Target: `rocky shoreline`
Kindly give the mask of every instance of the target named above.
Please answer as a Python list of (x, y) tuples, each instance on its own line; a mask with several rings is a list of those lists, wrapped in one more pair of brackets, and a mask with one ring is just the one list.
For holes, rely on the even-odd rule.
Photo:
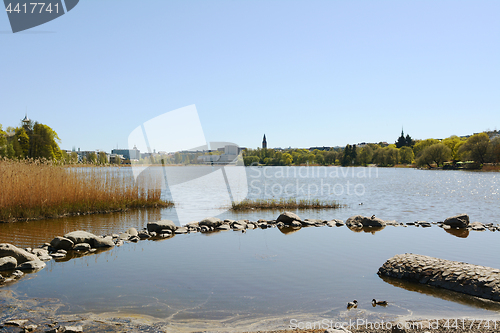
[(275, 220), (260, 220), (256, 221), (242, 220), (223, 220), (213, 217), (209, 217), (197, 222), (192, 222), (180, 227), (170, 220), (162, 220), (147, 223), (147, 227), (139, 231), (133, 227), (122, 233), (100, 236), (84, 231), (74, 231), (62, 236), (57, 236), (49, 243), (45, 243), (39, 248), (33, 248), (21, 249), (11, 244), (6, 243), (0, 244), (0, 286), (14, 282), (23, 276), (25, 272), (35, 272), (44, 268), (46, 261), (54, 260), (63, 261), (101, 251), (116, 246), (120, 246), (127, 242), (136, 242), (147, 239), (156, 240), (168, 238), (178, 234), (220, 232), (230, 230), (244, 232), (253, 229), (279, 228), (283, 233), (290, 233), (306, 227), (339, 227), (346, 226), (354, 232), (377, 232), (388, 226), (403, 227), (412, 226), (425, 228), (436, 225), (444, 229), (448, 232), (455, 233), (458, 237), (470, 231), (500, 231), (500, 225), (491, 223), (485, 224), (478, 222), (469, 223), (469, 215), (463, 214), (448, 218), (441, 222), (427, 222), (423, 221), (409, 222), (405, 224), (394, 221), (386, 221), (374, 216), (366, 217), (359, 215), (348, 218), (345, 222), (338, 219), (327, 220), (313, 219), (302, 219), (293, 212), (284, 212)]
[[(165, 220), (149, 222), (143, 230), (131, 228), (119, 234), (100, 236), (84, 231), (75, 231), (56, 237), (39, 248), (22, 249), (8, 243), (0, 244), (0, 287), (14, 283), (29, 273), (39, 271), (45, 267), (45, 262), (52, 260), (63, 261), (104, 251), (115, 246), (120, 246), (127, 242), (138, 242), (144, 240), (158, 240), (170, 238), (177, 234), (221, 232), (231, 230), (239, 232), (246, 232), (252, 229), (279, 228), (282, 233), (294, 232), (306, 227), (347, 227), (354, 232), (377, 232), (388, 226), (412, 226), (425, 228), (436, 225), (450, 232), (463, 233), (471, 231), (500, 231), (500, 225), (484, 224), (477, 222), (469, 223), (469, 217), (465, 214), (450, 217), (441, 222), (431, 222), (417, 221), (404, 224), (393, 221), (386, 221), (376, 217), (352, 216), (347, 221), (337, 220), (302, 219), (294, 213), (284, 212), (275, 220), (260, 220), (256, 221), (240, 220), (223, 220), (211, 217), (179, 227), (173, 221)], [(113, 327), (121, 326), (112, 321), (108, 323), (100, 319), (86, 318), (85, 325), (72, 326), (71, 321), (66, 325), (60, 325), (61, 320), (38, 320), (37, 325), (28, 320), (0, 322), (0, 331), (13, 332), (82, 332), (84, 326), (87, 331), (105, 331), (114, 332)], [(399, 278), (410, 277), (414, 278), (418, 275), (418, 280), (423, 282), (438, 281), (438, 276), (448, 283), (453, 276), (457, 275), (456, 281), (461, 281), (455, 270), (450, 275), (446, 269), (450, 263), (442, 262), (442, 271), (427, 280), (416, 273), (417, 270), (427, 272), (427, 268), (416, 265), (401, 266), (402, 258), (396, 256), (381, 268), (380, 274)], [(474, 291), (481, 287), (489, 288), (489, 284), (494, 283), (496, 301), (500, 301), (500, 270), (493, 270), (486, 278), (479, 275), (472, 277), (477, 279), (477, 283), (470, 283)], [(147, 331), (162, 332), (160, 326), (149, 324), (143, 327)], [(464, 269), (459, 273), (466, 274), (479, 270), (477, 266), (472, 265)], [(138, 324), (128, 323), (126, 331), (144, 331), (136, 329)], [(421, 258), (415, 258), (404, 262), (428, 262)], [(480, 297), (485, 297), (485, 290), (477, 293), (468, 293)], [(325, 332), (312, 330), (296, 330), (293, 332)], [(467, 293), (467, 287), (452, 289)], [(433, 285), (446, 288), (445, 284), (441, 285), (438, 283)], [(369, 332), (355, 329), (351, 332)], [(399, 274), (392, 274), (397, 267)], [(437, 261), (441, 259), (431, 258)]]

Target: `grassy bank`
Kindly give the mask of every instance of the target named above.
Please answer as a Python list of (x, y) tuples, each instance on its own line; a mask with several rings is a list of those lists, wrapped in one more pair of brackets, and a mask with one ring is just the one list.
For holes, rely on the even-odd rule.
[(148, 207), (167, 207), (173, 204), (161, 200), (161, 189), (157, 184), (161, 184), (160, 180), (142, 177), (136, 183), (131, 175), (126, 174), (115, 168), (71, 168), (54, 165), (51, 161), (29, 160), (16, 161), (10, 160), (0, 160), (0, 222), (55, 217), (65, 215), (115, 211), (131, 208)]
[(287, 199), (282, 199), (277, 200), (275, 199), (256, 199), (252, 200), (246, 199), (239, 203), (233, 203), (230, 210), (237, 211), (241, 211), (257, 209), (266, 210), (298, 209), (337, 209), (345, 206), (333, 201), (322, 201), (318, 199), (304, 199), (298, 200), (293, 198)]

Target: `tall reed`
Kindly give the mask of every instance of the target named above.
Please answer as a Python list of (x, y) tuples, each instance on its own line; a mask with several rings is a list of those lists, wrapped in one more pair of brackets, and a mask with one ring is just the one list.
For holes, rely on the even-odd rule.
[(141, 207), (167, 207), (173, 203), (161, 200), (161, 181), (152, 177), (142, 177), (140, 182), (135, 182), (132, 175), (121, 172), (119, 168), (88, 168), (66, 167), (55, 164), (48, 160), (23, 160), (19, 161), (4, 159), (0, 159), (0, 221), (4, 222), (9, 221), (53, 217), (69, 214), (105, 212)]
[(286, 199), (282, 198), (277, 200), (275, 199), (252, 199), (254, 200), (246, 199), (238, 203), (232, 203), (231, 210), (238, 211), (250, 210), (255, 209), (269, 209), (273, 210), (286, 209), (327, 209), (325, 208), (336, 209), (341, 208), (345, 206), (333, 201), (324, 201), (317, 199), (302, 199), (298, 200), (294, 198)]

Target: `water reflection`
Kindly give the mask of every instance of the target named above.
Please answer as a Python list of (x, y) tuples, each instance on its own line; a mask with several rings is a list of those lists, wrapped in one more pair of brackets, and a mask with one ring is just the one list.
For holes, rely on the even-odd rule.
[(444, 229), (446, 232), (454, 236), (461, 238), (467, 238), (469, 235), (469, 230), (464, 228), (458, 229), (453, 228), (449, 229)]
[(300, 230), (301, 229), (300, 227), (296, 228), (292, 227), (285, 227), (281, 228), (278, 228), (282, 234), (288, 235), (296, 232)]
[(162, 209), (157, 208), (147, 209), (131, 210), (123, 212), (118, 212), (106, 214), (101, 214), (74, 216), (70, 216), (61, 218), (10, 223), (0, 223), (0, 243), (9, 243), (19, 247), (30, 247), (35, 248), (47, 242), (50, 242), (54, 237), (63, 235), (76, 230), (84, 230), (99, 235), (123, 232), (132, 226), (138, 229), (145, 228), (148, 221), (157, 221), (162, 219)]
[(374, 235), (375, 233), (384, 229), (386, 227), (356, 227), (348, 226), (349, 229), (354, 232), (359, 233), (363, 232), (368, 233), (370, 233)]
[(380, 276), (381, 279), (392, 285), (406, 290), (428, 295), (468, 306), (494, 311), (500, 311), (500, 303), (485, 299), (460, 293), (453, 291), (426, 285), (385, 276)]
[(83, 252), (77, 251), (68, 251), (65, 257), (57, 258), (53, 259), (57, 262), (65, 262), (69, 261), (73, 259), (80, 258), (87, 256), (97, 255), (101, 253), (106, 252), (112, 249), (113, 248), (110, 247), (106, 248), (98, 248), (94, 250), (96, 251), (87, 251)]

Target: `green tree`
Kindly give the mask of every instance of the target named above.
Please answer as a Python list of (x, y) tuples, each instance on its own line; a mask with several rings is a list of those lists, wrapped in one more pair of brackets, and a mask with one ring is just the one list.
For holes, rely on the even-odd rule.
[(344, 149), (341, 164), (343, 166), (350, 166), (352, 162), (352, 154), (351, 150), (353, 149), (351, 147), (348, 143)]
[(418, 158), (420, 153), (426, 148), (432, 145), (440, 142), (439, 140), (430, 138), (432, 139), (427, 139), (418, 141), (414, 144), (413, 148), (414, 156)]
[(446, 145), (450, 149), (451, 153), (451, 159), (455, 162), (461, 160), (461, 158), (459, 152), (460, 147), (465, 143), (466, 139), (463, 139), (457, 136), (453, 135), (443, 140), (442, 143)]
[(491, 160), (495, 163), (499, 163), (500, 161), (500, 137), (496, 137), (495, 139), (491, 140), (490, 144), (491, 146)]
[(243, 157), (244, 161), (244, 165), (247, 166), (255, 165), (259, 163), (260, 158), (257, 156), (245, 156)]
[(368, 146), (363, 147), (360, 152), (358, 156), (359, 164), (366, 166), (372, 162), (373, 154), (373, 150), (371, 147), (367, 145)]
[(6, 156), (7, 151), (7, 136), (5, 131), (3, 131), (2, 126), (0, 123), (0, 157), (2, 157)]
[(410, 164), (413, 162), (414, 158), (414, 154), (412, 148), (408, 146), (405, 146), (399, 149), (400, 156), (400, 159), (401, 163), (406, 164)]
[(468, 138), (466, 142), (459, 148), (459, 153), (463, 153), (466, 158), (475, 161), (476, 163), (485, 164), (487, 155), (490, 142), (489, 136), (485, 133), (478, 133)]
[(24, 128), (22, 127), (21, 127), (16, 130), (16, 134), (15, 136), (17, 141), (18, 141), (20, 148), (22, 152), (22, 156), (24, 157), (28, 156), (29, 152), (29, 137)]
[(282, 163), (284, 165), (291, 165), (293, 161), (293, 159), (292, 155), (288, 153), (283, 153), (281, 157)]
[(101, 150), (98, 154), (98, 158), (99, 164), (107, 164), (107, 160), (106, 153), (102, 151)]
[(426, 165), (430, 168), (432, 163), (435, 163), (438, 167), (446, 161), (448, 161), (451, 157), (451, 149), (442, 143), (437, 143), (425, 148), (417, 159), (417, 165), (422, 166)]
[(29, 152), (29, 157), (35, 158), (58, 159), (62, 159), (62, 153), (57, 143), (60, 140), (56, 132), (52, 130), (49, 126), (42, 124), (36, 123), (33, 127), (33, 132), (30, 136), (29, 141), (30, 145)]

